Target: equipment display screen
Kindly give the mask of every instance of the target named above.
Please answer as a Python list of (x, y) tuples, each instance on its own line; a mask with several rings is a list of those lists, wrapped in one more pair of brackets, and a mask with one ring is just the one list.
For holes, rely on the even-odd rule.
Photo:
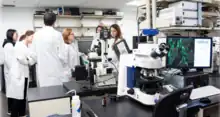
[(166, 66), (169, 68), (209, 68), (211, 67), (212, 49), (212, 38), (206, 38), (188, 37), (167, 37), (167, 43), (170, 47), (170, 49), (167, 55)]
[(92, 40), (84, 40), (82, 41), (78, 41), (79, 52), (81, 52), (87, 54), (88, 54), (90, 47), (92, 43)]

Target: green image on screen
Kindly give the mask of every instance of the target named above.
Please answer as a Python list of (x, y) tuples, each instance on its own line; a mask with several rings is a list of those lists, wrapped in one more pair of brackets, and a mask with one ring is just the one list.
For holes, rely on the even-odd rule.
[(194, 64), (194, 39), (192, 38), (188, 38), (175, 37), (171, 38), (167, 38), (167, 43), (170, 47), (170, 49), (167, 56), (167, 67), (172, 68), (184, 68), (188, 67), (189, 68), (193, 68)]

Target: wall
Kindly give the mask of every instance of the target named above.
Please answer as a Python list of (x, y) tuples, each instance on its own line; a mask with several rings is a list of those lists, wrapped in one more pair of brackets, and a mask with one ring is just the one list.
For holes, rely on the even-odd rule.
[[(1, 54), (2, 50), (3, 50), (1, 45), (2, 43), (1, 35), (3, 35), (2, 32), (2, 26), (3, 28), (2, 19), (2, 9), (1, 4), (2, 0), (0, 0), (0, 59), (1, 57), (2, 52)], [(2, 77), (2, 71), (1, 73), (2, 70), (0, 66), (0, 92), (1, 90), (1, 86), (2, 82), (1, 84), (2, 80), (1, 82), (2, 78), (1, 75)], [(1, 105), (2, 102), (0, 102)], [(1, 110), (0, 113), (2, 113)], [(1, 98), (0, 100), (1, 101)]]
[(4, 7), (2, 10), (3, 14), (2, 15), (3, 19), (2, 17), (3, 23), (3, 30), (2, 28), (3, 37), (1, 37), (1, 39), (2, 41), (5, 37), (6, 31), (10, 28), (16, 29), (18, 31), (19, 35), (25, 34), (24, 33), (27, 29), (33, 30), (33, 8), (20, 8), (8, 7)]
[(136, 8), (135, 10), (131, 8), (129, 8), (121, 10), (125, 13), (124, 17), (121, 22), (121, 27), (123, 35), (123, 38), (126, 39), (129, 46), (131, 48), (133, 43), (132, 42), (133, 36), (136, 36), (137, 34), (137, 29), (136, 14)]

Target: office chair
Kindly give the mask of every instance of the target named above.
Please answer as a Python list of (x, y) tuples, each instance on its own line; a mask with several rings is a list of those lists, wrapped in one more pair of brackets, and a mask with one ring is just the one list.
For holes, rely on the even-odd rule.
[(181, 89), (177, 91), (175, 91), (161, 99), (156, 105), (155, 108), (153, 115), (153, 117), (183, 117), (187, 117), (187, 103), (189, 100), (190, 95), (193, 88), (193, 86), (188, 86), (188, 87)]

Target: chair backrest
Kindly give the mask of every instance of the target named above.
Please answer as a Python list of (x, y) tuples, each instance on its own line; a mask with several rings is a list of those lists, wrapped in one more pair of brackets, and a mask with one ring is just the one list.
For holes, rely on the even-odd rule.
[(161, 99), (156, 105), (155, 108), (153, 115), (153, 117), (178, 117), (179, 115), (179, 113), (177, 111), (177, 107), (180, 105), (188, 102), (190, 97), (191, 91), (192, 93), (193, 86), (188, 86), (188, 87), (175, 91)]

